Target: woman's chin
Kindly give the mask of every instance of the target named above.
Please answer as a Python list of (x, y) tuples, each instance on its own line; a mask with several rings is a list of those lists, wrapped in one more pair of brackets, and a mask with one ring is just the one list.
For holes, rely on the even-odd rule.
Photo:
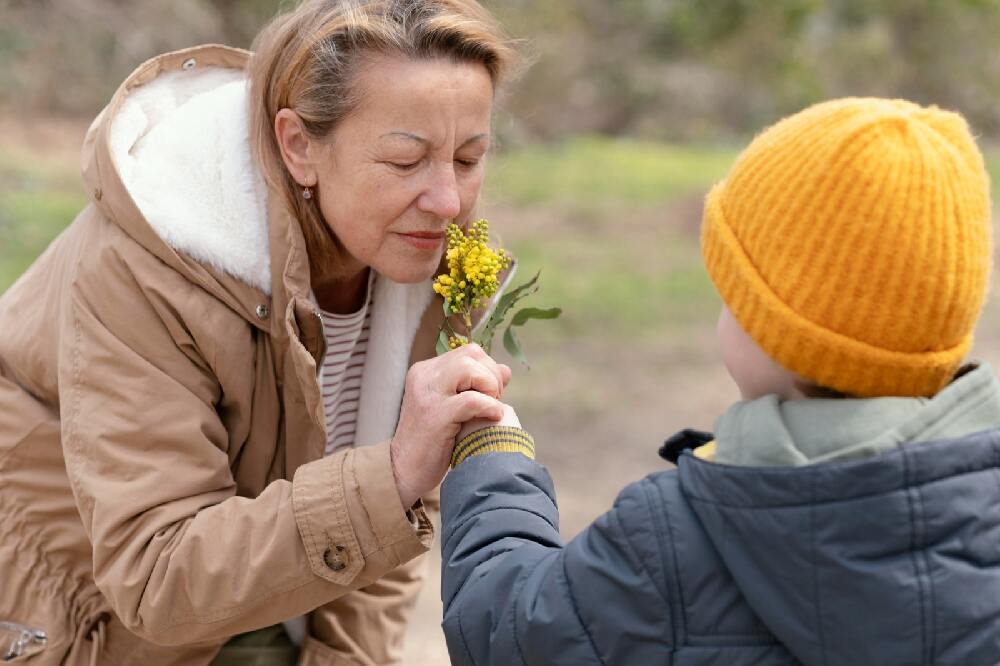
[(440, 263), (439, 259), (433, 262), (393, 262), (385, 266), (375, 266), (376, 273), (400, 284), (415, 284), (425, 282), (433, 278), (437, 273)]

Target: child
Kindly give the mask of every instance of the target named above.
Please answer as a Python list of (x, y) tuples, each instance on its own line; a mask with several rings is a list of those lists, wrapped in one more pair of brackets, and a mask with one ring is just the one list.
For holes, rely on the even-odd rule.
[(846, 99), (816, 105), (778, 123), (755, 139), (708, 197), (702, 232), (703, 259), (724, 303), (717, 332), (726, 365), (744, 398), (718, 419), (714, 436), (685, 430), (660, 451), (679, 465), (626, 487), (612, 509), (566, 545), (560, 540), (553, 485), (545, 469), (534, 462), (531, 436), (517, 427), (487, 427), (461, 439), (442, 492), (444, 629), (454, 664), (932, 664), (997, 664), (1000, 656), (1000, 384), (988, 366), (962, 366), (987, 289), (991, 259), (989, 183), (981, 155), (960, 115), (901, 101)]

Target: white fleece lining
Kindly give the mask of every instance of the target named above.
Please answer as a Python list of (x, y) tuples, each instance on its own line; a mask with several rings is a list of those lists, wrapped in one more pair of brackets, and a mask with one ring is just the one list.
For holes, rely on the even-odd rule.
[(243, 71), (216, 67), (166, 73), (131, 92), (112, 123), (110, 135), (111, 150), (123, 182), (150, 225), (171, 247), (269, 294), (271, 290), (269, 239), (266, 215), (266, 186), (250, 154), (246, 79)]
[(399, 284), (379, 275), (375, 282), (371, 328), (365, 365), (363, 370), (359, 409), (356, 428), (355, 446), (363, 446), (385, 441), (393, 436), (397, 424), (412, 344), (421, 319), (434, 296), (430, 280), (414, 284)]

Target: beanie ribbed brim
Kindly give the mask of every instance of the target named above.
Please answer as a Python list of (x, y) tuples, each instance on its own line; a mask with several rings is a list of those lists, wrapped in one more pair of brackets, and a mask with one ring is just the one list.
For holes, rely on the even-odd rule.
[(720, 184), (708, 195), (702, 230), (702, 252), (706, 267), (721, 297), (742, 327), (766, 353), (784, 367), (822, 386), (860, 397), (887, 396), (931, 396), (948, 383), (972, 344), (972, 334), (967, 335), (956, 345), (947, 349), (910, 353), (879, 348), (816, 324), (796, 312), (780, 299), (755, 267), (726, 219), (720, 195), (724, 184)]

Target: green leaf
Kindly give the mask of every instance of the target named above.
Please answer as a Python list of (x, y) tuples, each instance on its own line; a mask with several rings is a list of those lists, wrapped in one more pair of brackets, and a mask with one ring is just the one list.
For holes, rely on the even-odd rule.
[(526, 297), (539, 291), (537, 283), (540, 275), (540, 270), (531, 280), (503, 294), (497, 304), (486, 323), (476, 336), (478, 342), (485, 348), (483, 341), (492, 340), (496, 330), (503, 322), (507, 314), (516, 303)]
[(526, 358), (520, 346), (520, 343), (515, 333), (510, 326), (504, 331), (503, 342), (504, 346), (510, 356), (527, 367), (530, 367)]
[(511, 322), (511, 326), (520, 326), (532, 319), (554, 319), (559, 317), (562, 313), (562, 309), (557, 307), (545, 309), (531, 307), (520, 309), (514, 316)]
[(505, 292), (499, 301), (497, 306), (497, 310), (508, 310), (519, 300), (538, 289), (538, 281), (541, 273), (540, 269), (529, 281), (517, 287)]
[(522, 326), (528, 321), (535, 319), (554, 319), (560, 316), (562, 309), (557, 307), (547, 309), (529, 307), (520, 309), (514, 316), (504, 333), (504, 347), (514, 359), (529, 367), (528, 363), (513, 328), (517, 326)]
[(436, 352), (438, 356), (448, 352), (450, 349), (448, 342), (448, 335), (445, 330), (441, 330), (438, 337), (436, 345)]

